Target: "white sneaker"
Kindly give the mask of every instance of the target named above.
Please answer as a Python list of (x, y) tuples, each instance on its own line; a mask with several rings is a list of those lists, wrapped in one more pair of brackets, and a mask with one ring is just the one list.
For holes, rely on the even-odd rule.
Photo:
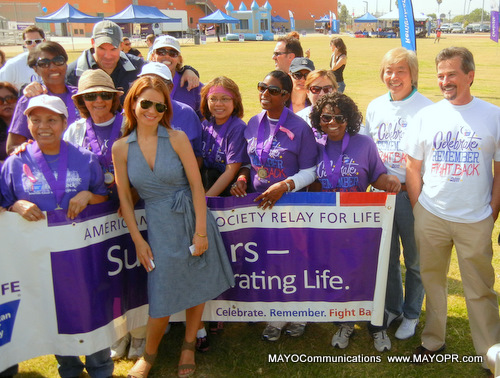
[(387, 328), (389, 328), (389, 327), (393, 321), (399, 321), (403, 319), (403, 315), (402, 313), (398, 315), (397, 315), (392, 312), (388, 311), (387, 322)]
[(123, 337), (115, 342), (111, 347), (111, 358), (114, 360), (120, 359), (126, 355), (126, 350), (130, 342), (131, 337), (130, 333), (128, 333)]
[(395, 334), (396, 338), (400, 339), (401, 340), (407, 339), (411, 337), (415, 334), (416, 327), (419, 322), (418, 318), (413, 319), (409, 319), (405, 317), (404, 317), (401, 324), (397, 330)]
[(341, 323), (338, 330), (333, 336), (332, 339), (331, 344), (333, 347), (337, 347), (341, 349), (345, 349), (348, 346), (350, 337), (351, 337), (354, 331), (354, 324), (346, 323)]
[(146, 339), (144, 338), (133, 338), (133, 336), (131, 341), (128, 355), (128, 359), (135, 360), (143, 356), (145, 347)]
[(376, 332), (372, 334), (372, 336), (374, 340), (374, 346), (376, 350), (380, 352), (389, 351), (391, 348), (391, 342), (387, 334), (386, 330), (381, 330), (383, 331)]

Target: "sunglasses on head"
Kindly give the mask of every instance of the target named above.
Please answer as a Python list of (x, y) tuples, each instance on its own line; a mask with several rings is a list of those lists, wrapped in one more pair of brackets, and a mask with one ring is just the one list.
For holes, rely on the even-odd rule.
[(340, 124), (344, 122), (345, 122), (345, 117), (342, 115), (323, 114), (320, 116), (320, 120), (325, 123), (331, 123), (334, 119), (336, 123)]
[(18, 98), (12, 95), (8, 95), (4, 97), (0, 97), (0, 105), (9, 104), (13, 104), (17, 102)]
[(287, 93), (287, 91), (280, 88), (276, 86), (269, 86), (266, 84), (262, 82), (259, 82), (257, 87), (259, 92), (262, 93), (263, 93), (267, 90), (270, 95), (274, 96), (283, 95)]
[(158, 113), (164, 113), (167, 109), (167, 105), (166, 105), (162, 103), (155, 102), (148, 100), (141, 100), (140, 103), (141, 108), (144, 109), (148, 109), (155, 105), (155, 108)]
[(179, 56), (179, 52), (175, 50), (171, 49), (160, 48), (154, 51), (159, 56), (164, 56), (168, 55), (173, 58), (175, 58)]
[(291, 76), (296, 80), (306, 79), (309, 73), (310, 72), (305, 73), (299, 72), (296, 72), (291, 74)]
[(86, 101), (91, 102), (96, 101), (98, 96), (102, 98), (101, 99), (105, 101), (113, 99), (115, 93), (111, 92), (92, 92), (90, 93), (86, 93), (82, 95), (83, 99)]
[(65, 64), (66, 63), (66, 59), (64, 56), (60, 55), (50, 59), (47, 58), (43, 59), (39, 58), (36, 64), (38, 67), (43, 68), (49, 68), (50, 64), (52, 63), (56, 66), (61, 66)]
[(327, 86), (320, 87), (322, 86), (313, 86), (309, 87), (309, 89), (313, 94), (317, 94), (321, 93), (322, 90), (323, 92), (323, 93), (327, 94), (332, 92), (334, 88), (333, 89), (333, 85), (327, 85)]
[(30, 46), (31, 45), (34, 43), (38, 45), (39, 44), (43, 42), (43, 39), (35, 39), (33, 40), (26, 40), (24, 41), (26, 45)]

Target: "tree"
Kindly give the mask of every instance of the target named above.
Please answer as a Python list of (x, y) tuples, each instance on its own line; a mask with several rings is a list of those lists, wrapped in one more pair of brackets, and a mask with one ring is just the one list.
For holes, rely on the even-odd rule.
[(342, 4), (339, 16), (340, 23), (347, 24), (349, 20), (349, 12), (346, 5)]
[[(479, 22), (481, 21), (481, 17), (483, 10), (479, 8), (475, 9), (467, 16), (467, 19), (470, 23)], [(488, 21), (490, 20), (490, 16), (489, 12), (484, 11), (484, 21)]]

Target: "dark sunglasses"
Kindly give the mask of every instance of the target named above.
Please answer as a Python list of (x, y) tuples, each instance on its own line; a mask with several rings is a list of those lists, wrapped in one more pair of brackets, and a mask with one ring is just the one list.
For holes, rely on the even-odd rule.
[(43, 68), (49, 68), (51, 63), (52, 63), (56, 66), (61, 66), (65, 64), (66, 63), (66, 59), (64, 56), (60, 55), (50, 59), (47, 58), (43, 59), (39, 58), (36, 64), (38, 67)]
[(346, 119), (345, 118), (343, 115), (335, 115), (327, 114), (323, 114), (320, 116), (320, 120), (325, 123), (331, 123), (334, 119), (337, 124), (339, 124), (344, 123)]
[(273, 52), (273, 56), (278, 56), (282, 55), (289, 54), (288, 52)]
[(18, 98), (12, 95), (8, 95), (4, 97), (0, 97), (0, 105), (9, 104), (13, 104), (17, 102)]
[(111, 92), (93, 92), (91, 93), (86, 93), (82, 95), (83, 99), (86, 101), (91, 102), (96, 101), (98, 96), (102, 98), (101, 99), (105, 101), (113, 99), (115, 93)]
[(266, 84), (262, 82), (259, 82), (257, 87), (259, 92), (262, 93), (263, 93), (267, 90), (270, 95), (274, 96), (283, 95), (287, 93), (287, 91), (280, 88), (276, 86), (269, 86)]
[(291, 76), (296, 80), (306, 79), (309, 73), (310, 72), (305, 73), (299, 72), (296, 72), (291, 74)]
[(322, 86), (313, 86), (309, 87), (309, 90), (314, 94), (318, 94), (322, 91), (326, 94), (327, 94), (333, 91), (333, 89), (334, 89), (332, 85), (327, 85), (327, 86), (320, 87)]
[(24, 41), (26, 45), (30, 46), (31, 45), (34, 43), (38, 45), (39, 44), (43, 42), (43, 39), (35, 39), (33, 40), (26, 40)]
[(179, 56), (179, 52), (175, 50), (171, 49), (159, 48), (160, 49), (156, 49), (155, 52), (158, 56), (164, 56), (168, 55), (173, 58), (175, 58)]
[(141, 108), (144, 109), (148, 109), (155, 105), (155, 108), (158, 113), (164, 113), (167, 109), (167, 105), (166, 105), (162, 103), (155, 102), (148, 100), (141, 100), (140, 103)]

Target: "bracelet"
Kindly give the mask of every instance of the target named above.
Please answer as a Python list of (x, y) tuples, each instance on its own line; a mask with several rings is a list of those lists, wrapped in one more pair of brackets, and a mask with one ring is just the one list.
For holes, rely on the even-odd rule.
[(291, 192), (291, 188), (290, 183), (289, 183), (285, 181), (284, 181), (287, 187), (287, 191), (288, 193)]
[(245, 181), (243, 182), (247, 183), (247, 180), (245, 176), (239, 176), (237, 180), (238, 181)]
[(207, 237), (206, 233), (205, 235), (204, 235), (196, 232), (196, 235), (200, 237)]

